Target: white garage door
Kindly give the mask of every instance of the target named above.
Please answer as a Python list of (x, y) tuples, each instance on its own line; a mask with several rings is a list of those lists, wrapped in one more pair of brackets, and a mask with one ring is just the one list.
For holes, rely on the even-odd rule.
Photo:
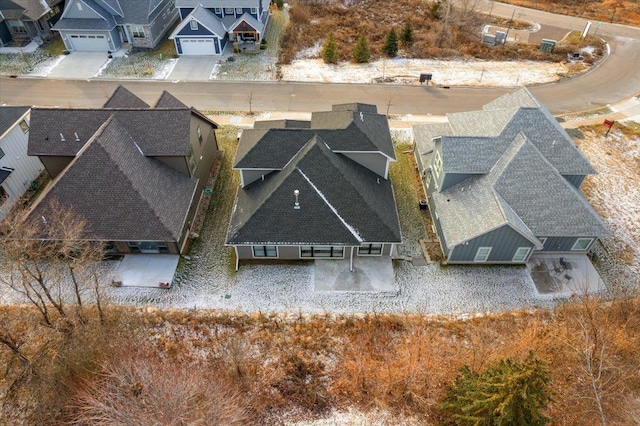
[(183, 55), (216, 55), (215, 47), (213, 39), (197, 39), (181, 38), (180, 41)]
[(69, 35), (74, 50), (79, 51), (106, 51), (110, 50), (107, 40), (105, 35)]

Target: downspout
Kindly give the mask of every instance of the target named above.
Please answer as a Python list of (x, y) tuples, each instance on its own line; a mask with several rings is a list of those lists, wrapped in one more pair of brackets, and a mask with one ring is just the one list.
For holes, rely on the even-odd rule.
[(239, 269), (239, 258), (238, 253), (237, 246), (234, 246), (236, 260), (235, 265), (235, 271), (237, 272)]
[(351, 247), (350, 258), (350, 272), (353, 272), (353, 259), (354, 247)]

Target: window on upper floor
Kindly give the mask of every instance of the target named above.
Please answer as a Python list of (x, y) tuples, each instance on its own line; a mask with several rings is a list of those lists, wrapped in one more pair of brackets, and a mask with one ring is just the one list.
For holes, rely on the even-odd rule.
[(171, 1), (168, 7), (168, 12), (172, 12), (175, 8), (175, 1)]
[(258, 8), (251, 8), (251, 14), (256, 15), (257, 15), (258, 11)]
[(222, 13), (222, 8), (218, 7), (215, 7), (214, 9), (214, 13), (218, 15)]
[(200, 145), (201, 145), (203, 141), (203, 137), (202, 132), (200, 126), (197, 126), (196, 132), (197, 130), (197, 135)]
[(190, 22), (190, 29), (195, 31), (196, 30), (198, 29), (198, 22), (196, 20), (192, 19)]
[(237, 15), (241, 15), (243, 13), (243, 9), (241, 8), (236, 8), (235, 10)]
[(189, 165), (192, 175), (194, 175), (197, 167), (197, 165), (194, 152), (192, 148), (190, 148), (189, 152), (188, 161)]
[(25, 121), (27, 120), (22, 120), (19, 125), (23, 132), (26, 133), (29, 131), (29, 124)]
[(591, 245), (594, 240), (593, 238), (578, 238), (573, 246), (571, 250), (574, 251), (584, 251), (588, 249)]
[(230, 8), (226, 7), (224, 9), (224, 14), (227, 15), (233, 15), (234, 13), (234, 8)]
[(442, 159), (439, 151), (437, 151), (435, 155), (434, 161), (433, 163), (434, 167), (434, 171), (435, 177), (439, 179), (441, 175), (442, 171)]
[(12, 32), (18, 34), (27, 33), (26, 27), (25, 26), (23, 22), (19, 20), (8, 20), (7, 23), (10, 28), (11, 28)]

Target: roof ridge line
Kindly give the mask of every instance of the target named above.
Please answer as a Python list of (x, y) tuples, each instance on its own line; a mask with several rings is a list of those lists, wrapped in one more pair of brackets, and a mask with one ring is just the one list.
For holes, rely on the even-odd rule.
[(340, 215), (337, 210), (327, 199), (324, 195), (310, 179), (306, 175), (300, 168), (296, 167), (296, 169), (311, 186), (325, 203), (332, 211), (335, 215), (345, 227), (361, 244), (364, 240), (353, 226), (347, 223)]

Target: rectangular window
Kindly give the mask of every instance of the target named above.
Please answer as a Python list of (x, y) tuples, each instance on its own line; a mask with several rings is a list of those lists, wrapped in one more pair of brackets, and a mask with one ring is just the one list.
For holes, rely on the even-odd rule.
[(256, 15), (257, 15), (258, 11), (258, 9), (256, 8), (251, 8), (251, 14)]
[(234, 13), (234, 8), (230, 8), (226, 7), (224, 9), (224, 14), (227, 15), (233, 15)]
[(218, 15), (220, 15), (222, 12), (222, 8), (218, 7), (214, 8), (214, 13)]
[(540, 237), (538, 238), (543, 247), (541, 248), (543, 249), (534, 249), (537, 250), (543, 250), (544, 248), (544, 246), (547, 240), (547, 237)]
[(382, 253), (382, 244), (366, 244), (359, 247), (358, 248), (358, 255), (381, 255)]
[(235, 10), (237, 15), (241, 15), (243, 13), (243, 9), (241, 8), (236, 8)]
[(140, 253), (140, 249), (138, 243), (138, 242), (131, 241), (127, 243), (130, 251), (132, 253)]
[(301, 246), (300, 253), (301, 257), (306, 258), (340, 258), (344, 257), (344, 246)]
[(197, 167), (194, 153), (193, 148), (190, 148), (189, 153), (188, 161), (189, 165), (192, 175), (195, 174), (196, 168)]
[(196, 30), (198, 29), (198, 23), (197, 21), (192, 19), (190, 22), (190, 29), (195, 31)]
[(23, 133), (27, 133), (29, 130), (29, 124), (23, 119), (20, 123), (19, 125), (23, 132)]
[(479, 247), (476, 254), (474, 258), (474, 262), (486, 262), (492, 249), (492, 247)]
[(256, 258), (270, 257), (273, 258), (277, 257), (277, 247), (275, 246), (252, 246), (253, 252), (253, 256)]
[(145, 31), (143, 26), (139, 25), (131, 25), (130, 28), (133, 38), (144, 38), (145, 36)]
[(526, 259), (530, 251), (530, 247), (519, 247), (516, 252), (512, 260), (514, 262), (524, 262)]
[(578, 238), (573, 246), (571, 250), (574, 251), (583, 251), (588, 250), (594, 240), (593, 238)]
[(436, 152), (433, 165), (434, 165), (434, 169), (435, 177), (439, 179), (442, 172), (442, 159), (439, 151), (437, 152)]
[(203, 140), (203, 138), (200, 126), (197, 126), (197, 135), (200, 145), (202, 144)]
[(424, 172), (424, 176), (425, 188), (428, 190), (431, 180), (431, 176), (430, 172), (429, 172), (425, 170)]
[(168, 245), (164, 242), (158, 242), (157, 245), (159, 252), (159, 253), (168, 254), (169, 252), (169, 250)]
[(171, 1), (168, 7), (168, 11), (169, 13), (173, 11), (175, 8), (175, 1)]
[(26, 28), (22, 22), (18, 20), (9, 20), (7, 21), (8, 25), (14, 33), (19, 34), (27, 33)]

